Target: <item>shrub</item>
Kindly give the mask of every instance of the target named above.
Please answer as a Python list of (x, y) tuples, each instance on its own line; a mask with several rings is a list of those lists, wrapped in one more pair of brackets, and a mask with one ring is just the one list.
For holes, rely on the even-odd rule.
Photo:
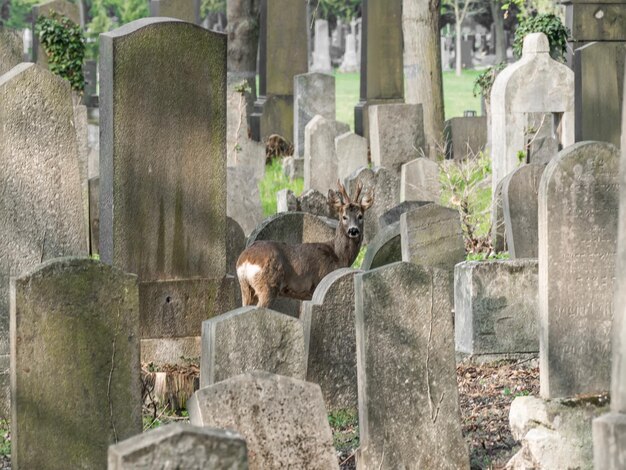
[(547, 36), (550, 47), (550, 54), (553, 59), (563, 62), (565, 59), (565, 54), (567, 47), (567, 40), (570, 34), (568, 28), (564, 26), (560, 18), (552, 13), (547, 14), (540, 14), (523, 19), (518, 26), (515, 33), (515, 37), (513, 45), (513, 51), (516, 58), (521, 57), (524, 37), (528, 34), (532, 33), (541, 32)]

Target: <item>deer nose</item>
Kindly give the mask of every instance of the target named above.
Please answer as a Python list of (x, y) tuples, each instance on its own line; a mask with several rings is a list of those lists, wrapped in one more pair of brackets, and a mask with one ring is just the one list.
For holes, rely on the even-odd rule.
[(359, 229), (355, 227), (352, 227), (348, 229), (348, 235), (351, 236), (355, 237), (359, 235)]

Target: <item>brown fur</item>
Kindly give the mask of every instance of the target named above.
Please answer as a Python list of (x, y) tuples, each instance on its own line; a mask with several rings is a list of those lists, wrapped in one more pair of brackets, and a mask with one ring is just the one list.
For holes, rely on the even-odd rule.
[[(353, 203), (349, 198), (343, 186), (339, 184), (340, 193), (329, 190), (328, 203), (336, 209), (339, 215), (339, 221), (334, 239), (325, 243), (288, 244), (274, 241), (257, 241), (243, 251), (237, 262), (237, 269), (244, 306), (255, 304), (260, 307), (269, 307), (277, 296), (289, 297), (301, 300), (310, 300), (316, 287), (325, 276), (334, 270), (351, 265), (358, 254), (363, 238), (363, 213), (373, 204), (373, 195), (366, 195), (361, 201), (357, 200), (363, 186), (359, 186)], [(238, 269), (246, 263), (260, 267), (259, 273), (252, 277), (248, 277)], [(356, 228), (359, 232), (358, 236), (349, 236), (348, 231)]]

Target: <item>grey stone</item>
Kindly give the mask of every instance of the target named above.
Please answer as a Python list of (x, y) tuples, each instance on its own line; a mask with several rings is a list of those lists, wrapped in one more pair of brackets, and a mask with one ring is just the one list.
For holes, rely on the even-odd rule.
[(287, 178), (291, 181), (297, 178), (304, 178), (304, 158), (298, 158), (291, 156), (287, 157), (283, 158), (283, 172)]
[(434, 204), (429, 204), (401, 215), (400, 224), (402, 251), (402, 260), (425, 266), (438, 267), (449, 271), (453, 270), (455, 265), (465, 259), (465, 250), (459, 215), (455, 210)]
[(314, 45), (312, 69), (313, 72), (331, 73), (332, 71), (330, 52), (330, 42), (328, 20), (318, 19), (315, 22), (315, 28)]
[(339, 469), (333, 446), (331, 430), (328, 421), (321, 391), (319, 385), (263, 372), (251, 372), (199, 389), (188, 402), (188, 407), (191, 424), (199, 426), (208, 426), (231, 429), (242, 435), (247, 441), (249, 469), (254, 470), (273, 468), (325, 469)]
[(375, 237), (380, 229), (379, 223), (379, 219), (385, 212), (399, 204), (399, 199), (400, 181), (395, 173), (385, 168), (380, 167), (372, 169), (366, 168), (362, 168), (353, 173), (346, 181), (346, 188), (350, 194), (354, 194), (359, 181), (363, 184), (363, 191), (372, 190), (374, 194), (374, 203), (364, 215), (364, 243), (366, 244)]
[(358, 368), (360, 453), (357, 460), (359, 468), (395, 469), (400, 468), (425, 468), (469, 469), (469, 456), (461, 431), (453, 341), (452, 306), (448, 299), (449, 277), (446, 272), (409, 263), (400, 262), (355, 275), (357, 356)]
[(343, 73), (353, 73), (358, 71), (359, 67), (356, 48), (356, 36), (354, 31), (346, 35), (346, 40), (345, 53), (339, 68), (339, 71)]
[(89, 253), (92, 255), (99, 254), (99, 177), (88, 179), (89, 201), (89, 228), (90, 236)]
[(439, 165), (435, 162), (425, 157), (420, 157), (401, 165), (401, 172), (400, 201), (409, 201), (413, 200), (439, 202), (440, 198), (441, 186), (439, 179)]
[(89, 199), (88, 176), (88, 159), (89, 155), (88, 134), (88, 122), (87, 107), (84, 105), (74, 105), (74, 118), (73, 122), (76, 133), (78, 166), (82, 192), (82, 203), (85, 232), (85, 236), (87, 240), (87, 244), (89, 244)]
[(369, 132), (371, 156), (373, 165), (385, 167), (396, 172), (399, 177), (402, 165), (420, 156), (425, 144), (422, 104), (398, 104), (369, 105)]
[(0, 26), (0, 76), (10, 71), (14, 67), (23, 61), (23, 42), (18, 32), (9, 29), (2, 26)]
[(502, 208), (508, 251), (511, 259), (522, 258), (537, 258), (538, 254), (538, 194), (541, 177), (545, 169), (545, 165), (537, 164), (527, 164), (515, 170), (502, 181)]
[(367, 167), (368, 163), (368, 150), (367, 139), (351, 132), (347, 132), (339, 135), (335, 138), (335, 151), (337, 158), (337, 178), (342, 181), (349, 177), (352, 173), (362, 167)]
[(298, 211), (298, 199), (293, 192), (289, 189), (283, 189), (276, 192), (277, 204), (277, 213)]
[(379, 225), (382, 229), (392, 224), (399, 222), (402, 214), (413, 210), (428, 204), (432, 201), (425, 201), (411, 200), (409, 201), (404, 201), (392, 208), (385, 212), (379, 219)]
[(299, 210), (315, 215), (327, 218), (334, 218), (335, 216), (334, 210), (332, 210), (328, 203), (327, 196), (314, 189), (307, 190), (298, 198), (299, 206)]
[(335, 138), (339, 135), (349, 131), (349, 126), (346, 124), (326, 119), (323, 116), (317, 115), (310, 120), (305, 129), (304, 172), (304, 189), (315, 189), (325, 194), (330, 189), (335, 188), (338, 176), (338, 169), (339, 167), (337, 155), (335, 148)]
[(455, 351), (473, 355), (488, 354), (530, 353), (539, 351), (538, 312), (538, 264), (535, 260), (507, 260), (462, 262), (455, 266)]
[(623, 469), (626, 461), (626, 415), (623, 413), (614, 412), (605, 414), (593, 420), (592, 428), (593, 432), (594, 462), (594, 468), (609, 470), (618, 470)]
[(33, 61), (47, 70), (47, 57), (45, 51), (42, 50), (38, 39), (38, 35), (35, 32), (35, 26), (40, 16), (49, 16), (54, 12), (69, 19), (80, 26), (80, 15), (79, 6), (70, 1), (64, 0), (47, 0), (33, 6), (32, 11), (32, 47)]
[(312, 300), (303, 302), (301, 317), (304, 325), (306, 345), (306, 356), (308, 360), (306, 380), (320, 385), (328, 411), (351, 409), (357, 409), (357, 377), (354, 296), (354, 275), (360, 272), (349, 268), (343, 268), (328, 274), (316, 288)]
[[(100, 211), (100, 247), (102, 260), (139, 275), (140, 281), (197, 277), (222, 277), (226, 269), (226, 108), (225, 104), (226, 36), (175, 19), (149, 18), (135, 21), (100, 36), (100, 96), (101, 140), (100, 177), (101, 192)], [(203, 83), (198, 87), (180, 87), (181, 83)]]
[(294, 76), (294, 134), (293, 138), (295, 149), (295, 156), (300, 157), (304, 157), (305, 127), (315, 115), (320, 115), (329, 120), (335, 121), (335, 77), (324, 73), (313, 72)]
[[(548, 469), (578, 469), (593, 470), (592, 427), (592, 420), (608, 409), (606, 403), (597, 404), (597, 397), (587, 398), (544, 400), (534, 396), (516, 397), (512, 402), (509, 417), (511, 430), (514, 438), (521, 441), (523, 447), (509, 463), (506, 468), (512, 470), (524, 470), (529, 468)], [(608, 467), (597, 467), (604, 469)]]
[(487, 143), (487, 116), (472, 116), (470, 117), (455, 117), (446, 121), (444, 125), (444, 138), (446, 145), (446, 158), (461, 161), (469, 157), (473, 159), (479, 152), (483, 151)]
[(190, 337), (143, 339), (141, 341), (141, 362), (144, 363), (175, 365), (189, 366), (190, 362), (199, 363), (201, 355), (201, 337), (195, 335)]
[(227, 241), (226, 245), (227, 261), (227, 270), (228, 274), (235, 275), (236, 273), (236, 263), (239, 256), (246, 246), (246, 237), (240, 225), (235, 220), (230, 217), (227, 217)]
[(379, 231), (374, 239), (369, 242), (361, 267), (364, 270), (369, 270), (393, 263), (402, 261), (400, 229), (400, 222), (398, 221), (386, 226)]
[(149, 0), (150, 16), (155, 17), (167, 17), (179, 19), (191, 23), (200, 24), (200, 12), (201, 0)]
[(491, 219), (492, 223), (491, 228), (491, 235), (494, 252), (500, 253), (506, 251), (507, 251), (505, 233), (506, 233), (504, 217), (503, 201), (503, 197), (502, 193), (505, 177), (497, 185), (492, 198)]
[(172, 423), (132, 437), (109, 447), (108, 454), (108, 470), (136, 470), (149, 468), (155, 470), (164, 470), (172, 468), (183, 468), (189, 470), (248, 470), (246, 443), (242, 436), (227, 430), (199, 427), (181, 423)]
[(525, 116), (526, 121), (524, 129), (524, 146), (526, 157), (522, 162), (528, 163), (547, 164), (558, 152), (560, 147), (558, 126), (560, 122), (554, 117), (553, 113), (533, 112), (528, 112)]
[(270, 240), (279, 241), (287, 243), (307, 243), (326, 242), (332, 240), (335, 234), (336, 222), (325, 219), (303, 212), (288, 212), (274, 215), (264, 220), (252, 233), (248, 238), (247, 242), (247, 246), (258, 240)]
[(138, 293), (136, 277), (89, 258), (64, 258), (52, 260), (11, 282), (11, 405), (12, 464), (14, 468), (105, 468), (108, 445), (142, 432)]
[(539, 192), (539, 252), (540, 364), (541, 397), (551, 398), (601, 392), (609, 389), (610, 369), (610, 338), (613, 309), (614, 276), (617, 247), (617, 223), (619, 192), (619, 152), (612, 144), (596, 142), (582, 142), (564, 149), (548, 164), (541, 181)]
[(260, 179), (253, 167), (239, 166), (227, 167), (227, 215), (237, 221), (241, 226), (245, 234), (250, 234), (254, 229), (263, 219), (263, 211), (259, 187)]
[(88, 175), (89, 179), (95, 178), (99, 178), (99, 156), (100, 152), (99, 139), (100, 129), (99, 125), (88, 123), (88, 143), (90, 151), (88, 158)]
[[(73, 108), (69, 83), (34, 64), (22, 63), (0, 77), (0, 175), (2, 194), (0, 198), (0, 357), (9, 357), (9, 279), (31, 269), (43, 261), (62, 256), (86, 256), (88, 251), (79, 172), (76, 136), (73, 124)], [(8, 412), (8, 403), (1, 402), (0, 411), (5, 417)]]
[(306, 376), (306, 361), (303, 323), (299, 320), (284, 314), (263, 308), (243, 307), (202, 322), (202, 346), (200, 387), (204, 387), (244, 373), (255, 371), (263, 371), (304, 380)]

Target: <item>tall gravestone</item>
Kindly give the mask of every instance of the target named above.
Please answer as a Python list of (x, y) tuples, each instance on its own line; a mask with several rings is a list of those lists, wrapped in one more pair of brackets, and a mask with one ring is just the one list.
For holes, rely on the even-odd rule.
[(150, 16), (155, 17), (165, 17), (174, 18), (189, 22), (191, 23), (200, 24), (200, 12), (201, 0), (149, 0)]
[(355, 132), (367, 138), (369, 130), (368, 106), (374, 104), (399, 103), (403, 101), (404, 91), (402, 16), (402, 0), (364, 0), (362, 7), (361, 41), (360, 50), (361, 59), (360, 68), (360, 100), (355, 109)]
[(455, 117), (448, 120), (444, 123), (444, 137), (446, 154), (446, 158), (462, 161), (468, 158), (474, 158), (477, 154), (485, 149), (487, 142), (487, 116), (466, 116), (464, 117)]
[(355, 276), (355, 285), (360, 451), (357, 457), (357, 469), (435, 468), (469, 469), (468, 451), (462, 436), (456, 379), (452, 317), (452, 306), (447, 295), (450, 280), (448, 274), (442, 271), (429, 269), (410, 263), (399, 262)]
[[(100, 163), (100, 252), (102, 261), (139, 275), (143, 339), (163, 338), (180, 343), (182, 350), (173, 350), (171, 359), (199, 356), (200, 321), (233, 308), (236, 300), (228, 293), (237, 291), (233, 278), (226, 278), (226, 113), (225, 98), (226, 76), (226, 36), (179, 20), (164, 18), (148, 18), (135, 21), (100, 37), (100, 118), (101, 122)], [(142, 349), (144, 360), (150, 359), (145, 353), (150, 349)]]
[(366, 139), (352, 132), (346, 132), (336, 137), (334, 142), (337, 161), (337, 178), (341, 181), (345, 181), (353, 172), (362, 167), (368, 167), (368, 145)]
[(612, 144), (597, 142), (581, 142), (563, 150), (548, 165), (542, 177), (539, 192), (539, 299), (540, 321), (540, 371), (541, 393), (543, 398), (565, 397), (580, 394), (601, 392), (609, 388), (610, 372), (610, 334), (613, 315), (613, 301), (619, 191), (619, 152)]
[(335, 145), (335, 138), (349, 131), (348, 125), (317, 115), (306, 124), (304, 139), (304, 190), (315, 189), (324, 194), (336, 186), (339, 165)]
[[(492, 188), (495, 193), (498, 183), (518, 165), (520, 151), (524, 155), (537, 132), (541, 130), (557, 137), (560, 149), (574, 143), (574, 74), (567, 66), (552, 59), (549, 53), (550, 49), (547, 37), (542, 33), (533, 33), (525, 36), (521, 59), (505, 68), (497, 77), (491, 90), (491, 153), (494, 157), (493, 164)], [(529, 133), (529, 121), (537, 112), (547, 116), (541, 119), (541, 128)]]
[(312, 72), (332, 73), (330, 51), (329, 26), (327, 20), (317, 19), (319, 20), (315, 20), (315, 28), (313, 57)]
[(54, 468), (105, 468), (108, 445), (142, 432), (138, 293), (136, 277), (89, 258), (63, 258), (50, 261), (14, 280), (11, 289), (11, 408), (12, 466), (17, 469)]
[(294, 76), (294, 133), (293, 137), (294, 147), (294, 153), (296, 157), (304, 157), (305, 133), (305, 127), (316, 115), (320, 115), (326, 119), (334, 121), (336, 116), (335, 107), (335, 77), (324, 73), (313, 72)]
[[(272, 134), (278, 134), (287, 139), (294, 135), (293, 108), (294, 76), (308, 72), (306, 2), (290, 0), (262, 0), (260, 11), (259, 84), (259, 96), (254, 105), (254, 111), (250, 118), (251, 131), (254, 140), (263, 141)], [(285, 22), (283, 18), (290, 18)]]
[(23, 44), (22, 39), (18, 32), (11, 30), (0, 25), (0, 76), (9, 71), (14, 67), (23, 61)]
[(439, 179), (439, 175), (440, 171), (437, 163), (425, 157), (420, 157), (403, 164), (402, 163), (400, 174), (401, 179), (400, 194), (400, 201), (429, 201), (438, 202), (440, 198), (441, 186)]
[(316, 288), (312, 300), (303, 302), (302, 319), (305, 331), (307, 366), (307, 380), (320, 385), (328, 411), (357, 408), (356, 353), (356, 341), (354, 325), (354, 275), (360, 272), (349, 268), (337, 269), (325, 277)]
[(361, 267), (364, 271), (376, 268), (396, 262), (402, 261), (400, 227), (400, 222), (398, 221), (381, 229), (373, 239), (368, 243)]
[[(0, 369), (7, 372), (9, 360), (9, 278), (20, 275), (43, 261), (60, 256), (83, 256), (88, 254), (85, 223), (83, 218), (81, 187), (79, 175), (76, 136), (73, 124), (73, 109), (70, 87), (68, 82), (33, 64), (22, 63), (0, 77), (0, 186), (2, 190), (0, 205)], [(0, 413), (8, 414), (8, 376), (3, 372), (0, 376)]]
[(44, 67), (47, 67), (47, 58), (45, 53), (41, 48), (38, 37), (35, 31), (35, 28), (38, 18), (44, 16), (49, 16), (54, 12), (64, 17), (68, 18), (75, 23), (81, 25), (79, 5), (67, 0), (48, 0), (33, 6), (32, 11), (32, 58), (34, 62)]
[(527, 164), (515, 170), (503, 180), (502, 191), (502, 207), (507, 248), (511, 259), (522, 258), (537, 258), (538, 254), (538, 196), (540, 180), (546, 165), (538, 164)]

